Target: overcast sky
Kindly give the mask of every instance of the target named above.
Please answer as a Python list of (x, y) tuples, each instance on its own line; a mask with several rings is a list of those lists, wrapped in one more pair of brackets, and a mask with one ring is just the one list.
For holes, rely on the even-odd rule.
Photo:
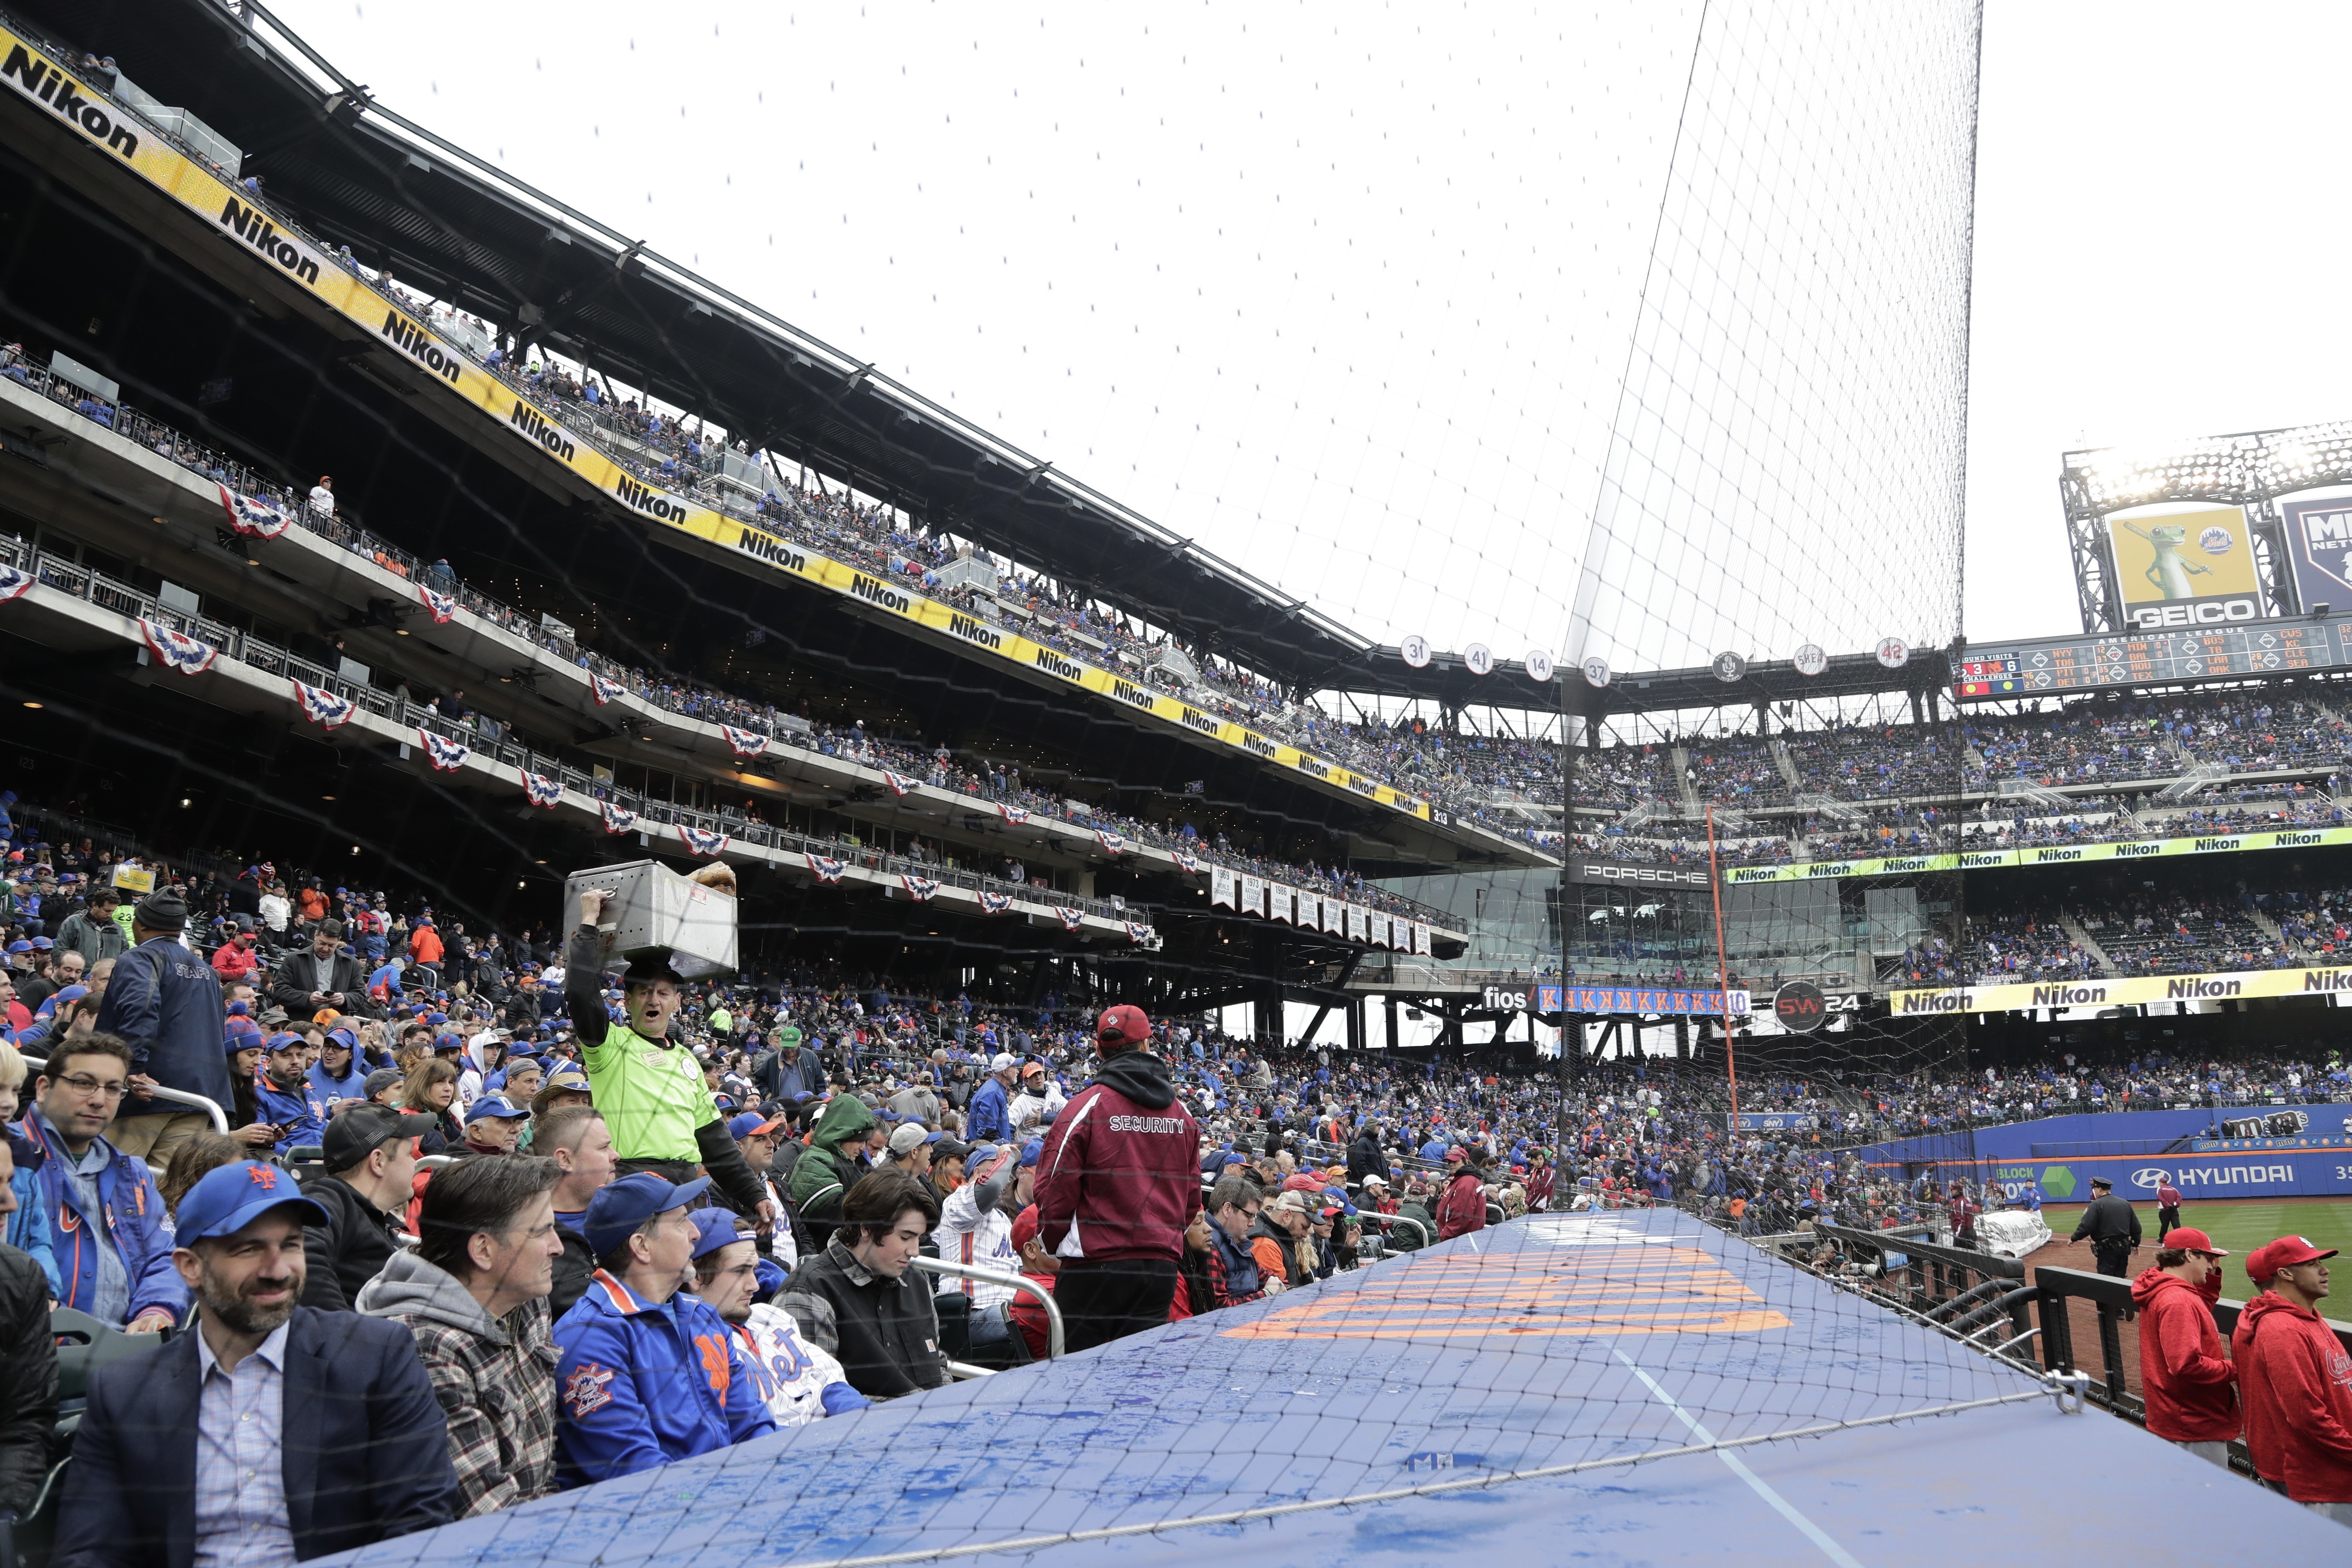
[[(1384, 639), (1416, 630), (1444, 647), (1484, 639), (1502, 657), (1560, 646), (1696, 26), (1696, 5), (1435, 8), (1210, 4), (1142, 10), (886, 4), (693, 8), (416, 0), (281, 0), (278, 13), (388, 104), (911, 384), (1023, 447)], [(1974, 278), (1965, 616), (1972, 641), (2076, 629), (2054, 476), (2066, 448), (2333, 419), (2351, 412), (2332, 363), (2347, 330), (2320, 178), (2352, 16), (2338, 6), (2211, 7), (1991, 2), (1986, 15)]]

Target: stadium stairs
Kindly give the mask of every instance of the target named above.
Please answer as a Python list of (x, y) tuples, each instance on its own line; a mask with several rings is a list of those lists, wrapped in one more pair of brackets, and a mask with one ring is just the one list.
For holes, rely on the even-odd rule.
[(2098, 966), (2102, 974), (2112, 977), (2116, 974), (2116, 968), (2103, 948), (2074, 915), (2062, 910), (2059, 915), (2060, 924), (2073, 941), (2081, 945)]

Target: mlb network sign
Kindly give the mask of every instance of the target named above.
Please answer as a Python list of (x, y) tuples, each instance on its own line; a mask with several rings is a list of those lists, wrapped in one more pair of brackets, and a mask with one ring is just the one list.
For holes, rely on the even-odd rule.
[(2315, 604), (2328, 604), (2339, 610), (2352, 607), (2352, 498), (2338, 497), (2324, 500), (2283, 502), (2280, 508), (2298, 600), (2306, 611)]

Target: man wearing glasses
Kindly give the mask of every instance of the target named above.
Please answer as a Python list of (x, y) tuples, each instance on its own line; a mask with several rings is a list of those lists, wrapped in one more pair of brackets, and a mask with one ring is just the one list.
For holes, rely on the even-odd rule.
[(400, 1322), (411, 1331), (448, 1426), (448, 1450), (460, 1493), (457, 1518), (472, 1518), (555, 1493), (557, 1390), (549, 1297), (562, 1243), (557, 1233), (551, 1193), (563, 1173), (551, 1158), (473, 1159), (437, 1173), (423, 1195), (416, 1251), (395, 1251), (356, 1299), (359, 1312)]
[(2263, 1289), (2242, 1311), (2233, 1333), (2233, 1352), (2246, 1405), (2246, 1435), (2251, 1456), (2262, 1478), (2299, 1503), (2341, 1524), (2352, 1526), (2352, 1359), (2316, 1308), (2330, 1294), (2332, 1249), (2322, 1249), (2302, 1236), (2287, 1236), (2252, 1251), (2246, 1260), (2247, 1274)]
[(1252, 1237), (1261, 1212), (1264, 1191), (1255, 1184), (1238, 1174), (1220, 1177), (1203, 1205), (1213, 1223), (1208, 1265), (1211, 1300), (1201, 1310), (1234, 1306), (1281, 1291), (1287, 1281), (1279, 1277), (1263, 1278), (1252, 1249)]
[(49, 1283), (57, 1302), (136, 1332), (153, 1332), (173, 1326), (189, 1302), (188, 1289), (173, 1263), (173, 1242), (163, 1229), (163, 1205), (145, 1161), (118, 1150), (105, 1136), (131, 1087), (131, 1048), (117, 1037), (95, 1033), (61, 1046), (35, 1083), (36, 1100), (15, 1128), (34, 1152), (30, 1166), (38, 1211), (22, 1216), (25, 1226), (45, 1226), (57, 1275)]

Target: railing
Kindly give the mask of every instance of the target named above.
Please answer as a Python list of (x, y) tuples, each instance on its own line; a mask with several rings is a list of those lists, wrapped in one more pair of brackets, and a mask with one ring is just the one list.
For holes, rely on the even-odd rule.
[[(325, 513), (252, 470), (127, 406), (100, 405), (48, 369), (0, 351), (0, 374), (42, 394), (58, 405), (222, 485), (271, 500), (307, 531), (409, 580), (457, 599), (461, 608), (572, 666), (617, 682), (632, 698), (689, 721), (736, 725), (767, 733), (778, 743), (817, 751), (823, 744), (805, 720), (719, 693), (677, 692), (574, 641), (458, 580), (442, 562), (430, 563), (368, 531), (341, 510)], [(1069, 812), (1062, 802), (1030, 790), (999, 790), (982, 779), (943, 784), (928, 782), (934, 760), (919, 744), (869, 736), (872, 756), (844, 753), (845, 760), (877, 766), (896, 765), (952, 796), (1024, 807), (1081, 832), (1097, 826), (1093, 812)], [(1323, 885), (1298, 867), (1255, 863), (1137, 819), (1108, 814), (1101, 824), (1162, 852), (1180, 849), (1230, 869), (1318, 889)], [(1400, 893), (1369, 885), (1340, 889), (1341, 894), (1385, 912), (1450, 931), (1447, 913)], [(316, 665), (304, 665), (306, 682), (353, 697), (357, 692)], [(211, 632), (230, 633), (220, 622), (179, 617), (173, 624), (222, 647)], [(61, 562), (56, 585), (68, 587), (80, 569)]]
[[(2034, 1278), (2042, 1300), (2042, 1337), (2045, 1363), (2053, 1370), (2076, 1371), (2076, 1354), (2068, 1304), (2076, 1300), (2089, 1302), (2095, 1310), (2103, 1374), (2101, 1401), (2119, 1413), (2137, 1416), (2145, 1413), (2141, 1402), (2128, 1392), (2120, 1324), (2136, 1310), (2129, 1279), (2064, 1268), (2037, 1267)], [(2245, 1303), (2218, 1300), (2210, 1305), (2219, 1332), (2225, 1341), (2231, 1337)], [(2352, 1352), (2352, 1323), (2322, 1320), (2347, 1352)]]
[[(143, 1091), (143, 1095), (135, 1094), (127, 1096), (122, 1103), (127, 1105), (131, 1099), (142, 1098), (183, 1105), (204, 1111), (212, 1121), (215, 1131), (225, 1134), (230, 1131), (227, 1116), (221, 1106), (206, 1097), (160, 1086)], [(46, 1070), (48, 1058), (25, 1055), (21, 1058), (28, 1068)]]
[(919, 1256), (912, 1262), (919, 1271), (993, 1284), (1035, 1298), (1044, 1307), (1047, 1317), (1047, 1360), (1057, 1359), (1066, 1353), (1065, 1323), (1051, 1290), (1024, 1277)]
[(1001, 893), (1023, 901), (1072, 908), (1107, 921), (1124, 922), (1133, 911), (1106, 900), (1041, 889), (838, 840), (818, 838), (789, 828), (751, 822), (730, 810), (709, 811), (641, 795), (597, 779), (556, 757), (440, 715), (401, 696), (355, 682), (232, 626), (175, 610), (129, 584), (45, 552), (35, 552), (23, 540), (0, 535), (0, 561), (30, 572), (43, 584), (121, 615), (171, 627), (213, 645), (223, 658), (334, 691), (395, 726), (413, 726), (468, 748), (474, 753), (557, 781), (572, 791), (634, 811), (641, 824), (656, 826), (686, 825), (785, 855), (812, 854), (887, 875), (909, 874), (968, 890)]

